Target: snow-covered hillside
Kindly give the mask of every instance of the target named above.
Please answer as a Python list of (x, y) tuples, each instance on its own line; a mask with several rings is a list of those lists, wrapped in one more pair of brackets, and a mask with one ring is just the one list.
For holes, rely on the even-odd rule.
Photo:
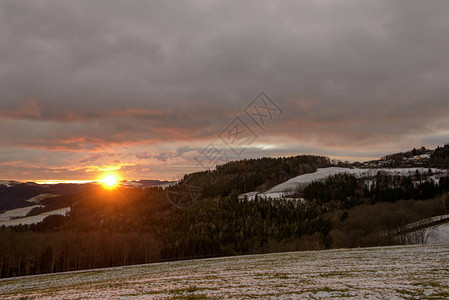
[(0, 185), (5, 185), (3, 186), (9, 187), (19, 184), (18, 182), (9, 180), (0, 180)]
[(426, 242), (426, 244), (434, 244), (449, 243), (449, 223), (438, 225), (437, 225), (431, 228), (430, 228)]
[(33, 206), (28, 206), (26, 207), (9, 210), (1, 214), (0, 215), (0, 224), (5, 221), (9, 221), (9, 220), (26, 216), (33, 208), (40, 207), (44, 207), (40, 205), (35, 205)]
[[(68, 212), (70, 211), (70, 207), (65, 207), (67, 208), (63, 208), (51, 211), (45, 212), (41, 214), (33, 216), (26, 217), (13, 219), (4, 220), (0, 220), (0, 226), (4, 225), (5, 226), (13, 226), (23, 224), (21, 225), (28, 224), (35, 224), (40, 222), (44, 220), (47, 216), (52, 215), (64, 215)], [(7, 211), (3, 214), (1, 215), (7, 214), (11, 214), (11, 211), (21, 210), (26, 211), (25, 209), (36, 207), (39, 207), (39, 205), (35, 205), (37, 206), (33, 206)], [(30, 211), (31, 209), (27, 210)]]
[(159, 188), (165, 189), (169, 187), (173, 186), (179, 183), (181, 181), (179, 180), (175, 181), (172, 181), (168, 182), (155, 185), (152, 187), (161, 187)]
[[(359, 178), (375, 176), (379, 171), (393, 175), (406, 176), (413, 176), (417, 170), (422, 173), (427, 171), (429, 169), (421, 168), (387, 168), (369, 169), (353, 168), (331, 167), (326, 168), (318, 168), (316, 172), (300, 175), (277, 185), (265, 192), (251, 192), (239, 195), (239, 199), (244, 199), (245, 195), (249, 200), (254, 200), (255, 196), (266, 198), (278, 198), (290, 196), (299, 188), (304, 187), (313, 182), (323, 180), (331, 176), (342, 173), (351, 174)], [(432, 168), (432, 172), (435, 174), (442, 173), (446, 174), (447, 170)]]
[(38, 203), (39, 203), (44, 200), (49, 198), (53, 198), (58, 196), (60, 195), (45, 193), (44, 194), (40, 194), (37, 196), (31, 198), (25, 201), (29, 202)]

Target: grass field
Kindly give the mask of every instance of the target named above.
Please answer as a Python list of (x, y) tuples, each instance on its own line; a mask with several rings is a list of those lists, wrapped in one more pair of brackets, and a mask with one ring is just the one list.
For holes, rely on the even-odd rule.
[(183, 298), (187, 299), (208, 298), (282, 298), (286, 299), (305, 298), (317, 299), (325, 298), (416, 299), (449, 299), (449, 245), (427, 245), (425, 246), (406, 246), (281, 253), (171, 262), (47, 275), (42, 275), (0, 280), (0, 298), (23, 299), (43, 298), (52, 299), (63, 299), (133, 298), (137, 299), (148, 298)]

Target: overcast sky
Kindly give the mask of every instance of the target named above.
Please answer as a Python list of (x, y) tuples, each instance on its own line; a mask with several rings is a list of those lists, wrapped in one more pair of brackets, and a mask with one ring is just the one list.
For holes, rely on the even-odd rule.
[[(223, 159), (304, 154), (316, 154), (361, 161), (423, 145), (431, 148), (449, 141), (449, 1), (327, 1), (97, 1), (44, 1), (0, 0), (0, 179), (32, 180), (94, 179), (105, 170), (117, 169), (127, 179), (168, 179), (209, 166), (213, 160), (205, 161), (216, 148)], [(234, 129), (246, 133), (247, 137), (230, 136)], [(269, 98), (255, 98), (262, 90)]]

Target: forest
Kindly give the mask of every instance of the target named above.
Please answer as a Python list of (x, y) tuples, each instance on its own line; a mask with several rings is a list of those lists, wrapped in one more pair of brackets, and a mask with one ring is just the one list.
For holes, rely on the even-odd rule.
[[(313, 183), (297, 194), (306, 201), (279, 199), (238, 200), (237, 194), (257, 189), (265, 189), (289, 178), (329, 165), (329, 158), (315, 156), (299, 156), (288, 158), (269, 158), (232, 162), (218, 167), (215, 171), (195, 173), (186, 177), (177, 185), (165, 190), (161, 188), (121, 188), (107, 190), (100, 187), (77, 193), (75, 202), (66, 216), (49, 216), (42, 223), (0, 228), (0, 276), (5, 277), (86, 269), (181, 259), (288, 251), (397, 244), (394, 238), (383, 234), (387, 229), (424, 218), (449, 212), (449, 178), (443, 176), (437, 184), (423, 179), (430, 175), (417, 173), (411, 178), (395, 176), (377, 173), (374, 186), (367, 184), (366, 180), (343, 174), (332, 176), (323, 181)], [(191, 186), (197, 188), (197, 196), (192, 198), (188, 191)], [(184, 195), (190, 195), (189, 203), (176, 201), (185, 199)]]
[(447, 144), (442, 147), (438, 146), (434, 151), (430, 159), (430, 163), (435, 166), (448, 166), (449, 164), (449, 144)]

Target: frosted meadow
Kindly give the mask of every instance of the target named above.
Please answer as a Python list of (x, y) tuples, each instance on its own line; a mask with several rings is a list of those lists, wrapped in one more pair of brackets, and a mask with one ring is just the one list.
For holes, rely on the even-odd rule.
[(348, 298), (395, 299), (412, 298), (441, 299), (449, 297), (449, 245), (404, 246), (296, 252), (241, 256), (171, 262), (54, 274), (42, 275), (0, 280), (0, 293), (3, 298), (14, 299), (40, 298), (45, 299), (85, 299), (108, 298), (155, 299), (178, 298), (279, 298), (288, 299), (311, 298)]

